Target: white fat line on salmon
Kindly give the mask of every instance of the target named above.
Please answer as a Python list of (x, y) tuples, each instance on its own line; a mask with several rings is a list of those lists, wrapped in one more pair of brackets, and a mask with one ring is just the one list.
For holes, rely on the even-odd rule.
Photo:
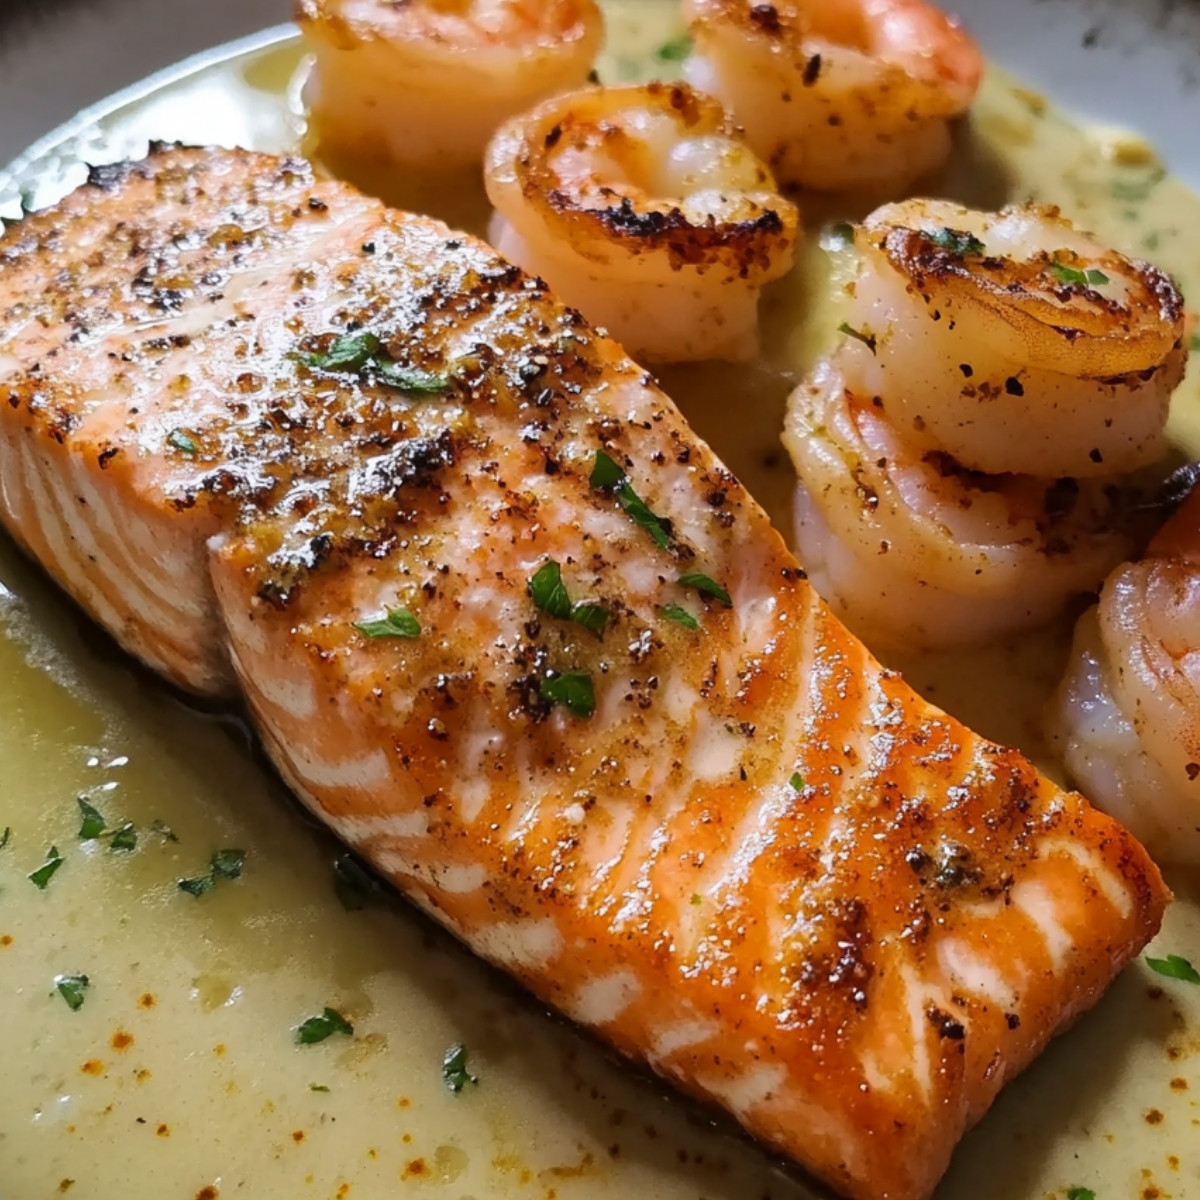
[(543, 969), (563, 951), (563, 937), (552, 917), (544, 917), (496, 924), (473, 929), (471, 935), (471, 946), (482, 956), (495, 964), (515, 969)]
[(1064, 970), (1069, 957), (1075, 949), (1075, 938), (1059, 919), (1059, 899), (1044, 880), (1035, 877), (1022, 879), (1010, 891), (1009, 896), (1014, 906), (1028, 917), (1042, 937), (1055, 974), (1060, 975)]
[[(101, 621), (113, 632), (124, 630), (128, 622), (106, 595), (91, 582), (77, 552), (69, 545), (64, 531), (68, 528), (68, 522), (50, 483), (43, 478), (36, 456), (26, 445), (19, 447), (20, 475), (33, 511), (33, 523), (40, 533), (52, 557), (49, 570), (60, 572), (68, 587), (82, 603), (94, 610)], [(156, 666), (161, 662), (157, 655), (150, 655)]]
[(1041, 852), (1046, 856), (1058, 853), (1067, 855), (1076, 861), (1089, 875), (1114, 910), (1124, 919), (1128, 919), (1132, 912), (1132, 901), (1130, 895), (1100, 858), (1083, 845), (1065, 838), (1058, 838), (1045, 842)]
[(1005, 976), (1005, 970), (1013, 975), (1016, 964), (1006, 957), (1002, 962), (994, 962), (977, 952), (966, 939), (958, 938), (952, 934), (940, 938), (936, 944), (937, 963), (946, 976), (952, 993), (979, 997), (987, 1003), (1010, 1013), (1018, 1006), (1018, 993)]
[(564, 1010), (575, 1020), (588, 1026), (600, 1026), (616, 1022), (631, 1004), (638, 999), (643, 990), (641, 983), (632, 971), (623, 970), (610, 975), (590, 981), (580, 986), (571, 1000), (564, 1004)]

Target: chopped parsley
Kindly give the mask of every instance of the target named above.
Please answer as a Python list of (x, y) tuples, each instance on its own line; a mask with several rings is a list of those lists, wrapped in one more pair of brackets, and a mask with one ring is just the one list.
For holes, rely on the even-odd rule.
[(595, 699), (593, 679), (590, 673), (579, 671), (572, 671), (563, 673), (556, 673), (542, 680), (539, 687), (541, 697), (551, 705), (564, 705), (573, 715), (584, 718), (590, 718), (595, 712)]
[(693, 893), (691, 897), (691, 904), (694, 906), (700, 906), (702, 903), (702, 896), (698, 893)]
[(1059, 262), (1050, 263), (1049, 269), (1062, 284), (1095, 287), (1107, 284), (1111, 281), (1105, 273), (1097, 269), (1080, 270)]
[(46, 860), (43, 864), (28, 875), (29, 880), (35, 884), (39, 889), (44, 890), (53, 876), (63, 864), (64, 860), (56, 846), (52, 845), (47, 852)]
[(1077, 1186), (1067, 1189), (1067, 1200), (1095, 1200), (1095, 1192), (1091, 1189)]
[(878, 342), (876, 336), (854, 328), (846, 322), (842, 322), (838, 327), (838, 331), (859, 341), (867, 347), (873, 355), (877, 354), (877, 348)]
[(109, 843), (112, 850), (131, 851), (136, 848), (137, 840), (137, 832), (133, 821), (126, 820), (113, 832)]
[(86, 991), (90, 985), (89, 976), (82, 974), (76, 975), (57, 975), (54, 980), (55, 987), (66, 1003), (72, 1011), (78, 1011), (83, 1005)]
[(448, 1048), (443, 1055), (442, 1070), (444, 1082), (451, 1091), (457, 1094), (462, 1092), (467, 1083), (478, 1085), (480, 1079), (469, 1071), (467, 1066), (468, 1050), (462, 1043), (456, 1043)]
[(605, 606), (593, 601), (573, 602), (566, 586), (562, 581), (560, 564), (553, 560), (547, 560), (529, 580), (528, 591), (538, 608), (555, 618), (572, 620), (598, 636), (602, 635), (611, 614)]
[(167, 433), (166, 442), (170, 447), (186, 455), (194, 455), (198, 453), (199, 446), (195, 439), (183, 430), (175, 429)]
[[(1189, 340), (1189, 347), (1190, 351), (1200, 353), (1200, 333), (1194, 333)], [(1, 847), (4, 843), (0, 843)]]
[(624, 472), (614, 460), (605, 451), (597, 451), (589, 482), (592, 489), (605, 490), (614, 489), (627, 480)]
[(665, 549), (671, 545), (671, 537), (664, 519), (655, 515), (633, 488), (625, 473), (605, 451), (597, 451), (593, 468), (590, 477), (590, 486), (595, 489), (613, 492), (625, 513), (638, 525), (646, 531), (660, 548)]
[(82, 817), (82, 822), (78, 837), (82, 841), (99, 839), (106, 830), (106, 821), (96, 808), (87, 801), (84, 797), (80, 796), (77, 801)]
[(6, 826), (0, 836), (0, 849), (3, 849), (10, 843), (12, 831), (10, 827)]
[(107, 839), (112, 850), (131, 851), (136, 848), (138, 835), (135, 824), (127, 819), (111, 829), (98, 809), (82, 796), (78, 796), (77, 801), (81, 816), (81, 825), (78, 835), (80, 841), (102, 840)]
[(687, 34), (683, 34), (661, 45), (656, 52), (656, 57), (662, 62), (681, 62), (688, 58), (692, 52), (693, 44), (691, 36)]
[(384, 615), (352, 623), (353, 627), (367, 638), (375, 639), (395, 637), (413, 639), (420, 636), (421, 627), (417, 618), (409, 609), (402, 607), (388, 609)]
[(326, 1085), (310, 1083), (309, 1088), (310, 1091), (320, 1093), (330, 1093), (330, 1088)]
[(1151, 969), (1162, 976), (1195, 984), (1200, 984), (1200, 973), (1187, 959), (1175, 954), (1168, 954), (1165, 959), (1158, 959), (1147, 956), (1146, 963)]
[(701, 627), (697, 619), (685, 609), (678, 605), (670, 604), (660, 607), (659, 612), (663, 618), (679, 624), (692, 631), (698, 631)]
[(311, 369), (334, 373), (366, 374), (382, 384), (408, 393), (437, 394), (448, 390), (450, 383), (448, 377), (403, 366), (395, 362), (376, 335), (366, 331), (337, 336), (326, 351), (300, 353), (292, 356)]
[(379, 887), (374, 879), (358, 859), (350, 853), (343, 853), (336, 858), (333, 865), (335, 894), (345, 909), (350, 912), (359, 911), (369, 906)]
[(610, 611), (604, 606), (594, 602), (582, 601), (574, 604), (571, 611), (571, 617), (573, 621), (597, 636), (602, 635), (610, 617)]
[(294, 1042), (299, 1045), (309, 1045), (321, 1043), (335, 1034), (353, 1036), (354, 1030), (352, 1024), (333, 1008), (325, 1007), (321, 1015), (308, 1018), (294, 1029)]
[(706, 575), (695, 572), (691, 572), (680, 575), (677, 581), (680, 586), (698, 591), (715, 599), (727, 607), (732, 607), (732, 600), (727, 590)]
[(551, 616), (565, 620), (571, 616), (572, 604), (568, 590), (562, 581), (560, 565), (553, 560), (547, 560), (529, 580), (529, 593), (537, 607)]
[(984, 256), (987, 248), (980, 239), (969, 232), (959, 231), (946, 227), (929, 233), (930, 240), (939, 247), (959, 256)]
[(198, 877), (178, 880), (177, 885), (179, 889), (195, 897), (200, 897), (212, 889), (219, 879), (235, 880), (241, 876), (244, 864), (245, 852), (238, 849), (224, 849), (216, 851), (211, 857), (209, 869), (206, 874)]
[(805, 780), (798, 771), (791, 776), (789, 783), (791, 787), (797, 792), (801, 791), (806, 787)]

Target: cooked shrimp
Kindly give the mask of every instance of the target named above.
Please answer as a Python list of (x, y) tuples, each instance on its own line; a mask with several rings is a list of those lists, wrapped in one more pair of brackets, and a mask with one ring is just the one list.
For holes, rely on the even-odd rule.
[(555, 98), (502, 127), (487, 150), (486, 189), (497, 210), (491, 240), (504, 255), (538, 275), (593, 322), (603, 326), (634, 355), (657, 360), (748, 359), (757, 351), (757, 302), (762, 286), (791, 269), (798, 232), (798, 210), (778, 193), (770, 171), (746, 145), (718, 102), (683, 85), (656, 84), (589, 90)]
[(953, 20), (923, 0), (779, 0), (769, 5), (746, 0), (685, 0), (684, 9), (694, 38), (695, 52), (685, 65), (685, 78), (721, 98), (746, 128), (752, 145), (772, 166), (782, 181), (822, 190), (879, 187), (897, 191), (941, 166), (950, 152), (949, 121), (965, 112), (978, 89), (983, 63), (977, 44)]
[(490, 135), (503, 120), (557, 91), (583, 84), (603, 42), (603, 20), (596, 0), (328, 0), (297, 0), (297, 19), (317, 57), (305, 94), (322, 147), (344, 155), (447, 170), (478, 165)]
[(1200, 491), (1195, 492), (1151, 545), (1145, 559), (1119, 567), (1106, 581), (1099, 605), (1087, 613), (1077, 627), (1071, 665), (1051, 708), (1051, 729), (1061, 743), (1068, 771), (1094, 802), (1129, 826), (1161, 860), (1200, 865)]
[(796, 552), (818, 590), (845, 622), (870, 640), (930, 648), (975, 642), (1046, 622), (1074, 595), (1090, 590), (1133, 545), (1122, 516), (1123, 496), (1106, 483), (1043, 480), (1021, 475), (991, 476), (965, 471), (942, 453), (913, 451), (900, 439), (870, 395), (848, 389), (837, 359), (823, 363), (791, 397), (785, 439), (800, 478), (796, 501)]
[(878, 209), (855, 235), (862, 266), (851, 289), (847, 326), (861, 336), (846, 343), (844, 363), (848, 383), (863, 394), (882, 397), (886, 414), (911, 444), (944, 450), (966, 467), (989, 472), (1018, 472), (1047, 477), (1112, 475), (1154, 463), (1166, 453), (1164, 430), (1171, 393), (1181, 380), (1186, 362), (1182, 297), (1169, 277), (1151, 265), (1126, 258), (1078, 230), (1055, 209), (1027, 204), (989, 215), (946, 201), (913, 200)]

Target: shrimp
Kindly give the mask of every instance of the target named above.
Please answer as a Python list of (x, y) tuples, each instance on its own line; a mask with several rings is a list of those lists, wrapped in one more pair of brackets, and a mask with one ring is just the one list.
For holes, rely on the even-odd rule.
[(1101, 476), (1130, 471), (1160, 461), (1166, 450), (1164, 430), (1171, 394), (1183, 376), (1186, 363), (1183, 298), (1169, 277), (1151, 265), (1124, 257), (1075, 227), (1054, 208), (1026, 204), (986, 214), (950, 202), (918, 199), (879, 208), (855, 234), (861, 267), (849, 294), (848, 328), (861, 335), (845, 346), (845, 371), (850, 384), (867, 395), (883, 397), (885, 412), (911, 445), (944, 451), (966, 467), (991, 473), (1018, 472), (1047, 477)]
[(1077, 627), (1069, 669), (1051, 705), (1049, 723), (1072, 777), (1097, 805), (1123, 822), (1162, 860), (1200, 866), (1200, 493), (1197, 489), (1156, 538), (1141, 561), (1123, 564), (1106, 580), (1099, 604), (1083, 616)]
[(874, 397), (849, 388), (836, 359), (822, 362), (791, 398), (784, 439), (800, 476), (795, 505), (797, 554), (818, 591), (860, 636), (885, 644), (929, 649), (976, 642), (1047, 622), (1073, 595), (1090, 590), (1134, 545), (1125, 511), (1135, 498), (1103, 481), (1044, 480), (1022, 475), (989, 476), (964, 470), (943, 453), (914, 451), (901, 439)]
[(497, 211), (491, 230), (493, 244), (510, 259), (543, 278), (568, 302), (611, 333), (634, 356), (652, 360), (749, 359), (757, 352), (757, 303), (763, 284), (783, 276), (792, 266), (799, 227), (797, 207), (778, 194), (772, 174), (744, 142), (718, 102), (682, 84), (656, 84), (587, 90), (558, 97), (503, 125), (488, 150), (485, 170), (488, 195)]
[(316, 56), (305, 94), (312, 124), (324, 150), (354, 158), (450, 171), (479, 165), (489, 137), (503, 120), (552, 93), (584, 84), (603, 42), (603, 18), (595, 0), (374, 0), (297, 0), (297, 19)]
[(688, 81), (720, 97), (746, 129), (754, 149), (769, 162), (783, 182), (821, 190), (883, 188), (895, 194), (943, 164), (951, 148), (949, 122), (967, 109), (977, 91), (984, 61), (976, 44), (953, 20), (923, 0), (782, 0), (766, 5), (747, 0), (683, 0), (696, 48), (683, 69)]

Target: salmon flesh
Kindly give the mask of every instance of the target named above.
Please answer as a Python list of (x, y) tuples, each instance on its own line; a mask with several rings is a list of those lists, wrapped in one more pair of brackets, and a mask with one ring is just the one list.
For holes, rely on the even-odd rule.
[(624, 351), (479, 241), (319, 179), (302, 159), (156, 145), (146, 161), (99, 168), (74, 195), (8, 229), (0, 243), (0, 514), (11, 533), (123, 646), (178, 685), (208, 695), (243, 694), (279, 771), (313, 811), (427, 912), (550, 1004), (690, 1093), (723, 1106), (751, 1133), (856, 1200), (916, 1200), (931, 1193), (963, 1132), (983, 1115), (1003, 1085), (1096, 999), (1157, 929), (1168, 895), (1153, 862), (1125, 829), (914, 694), (831, 615), (757, 504)]

